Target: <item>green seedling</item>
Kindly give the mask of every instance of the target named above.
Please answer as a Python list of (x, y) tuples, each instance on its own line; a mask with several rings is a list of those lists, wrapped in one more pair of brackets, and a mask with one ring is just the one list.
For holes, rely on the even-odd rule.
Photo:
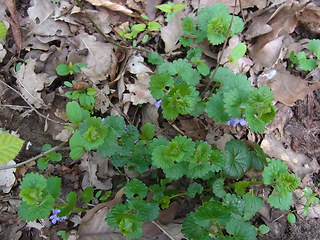
[(243, 57), (244, 56), (247, 49), (246, 45), (244, 43), (240, 43), (234, 47), (231, 52), (231, 56), (228, 57), (229, 62), (230, 62), (235, 65), (238, 65), (238, 63), (239, 62), (235, 61)]
[(2, 20), (1, 22), (0, 20), (0, 39), (4, 39), (5, 38), (7, 34), (7, 30), (5, 25)]
[(183, 4), (177, 4), (170, 2), (166, 3), (168, 4), (157, 5), (156, 8), (157, 8), (166, 13), (167, 13), (167, 20), (170, 21), (173, 19), (174, 13), (178, 12), (184, 9), (187, 5)]
[(316, 39), (309, 41), (307, 49), (311, 51), (311, 53), (307, 55), (306, 52), (299, 52), (296, 56), (293, 50), (290, 54), (290, 61), (292, 62), (291, 67), (295, 65), (299, 65), (303, 70), (307, 71), (311, 71), (318, 67), (319, 69), (320, 67), (320, 41), (319, 39)]
[(304, 211), (303, 215), (305, 216), (308, 215), (309, 211), (309, 207), (310, 207), (314, 204), (319, 204), (320, 200), (320, 199), (316, 197), (320, 194), (318, 193), (313, 193), (312, 189), (308, 186), (303, 189), (304, 194), (303, 197), (307, 198), (307, 201), (304, 207)]
[(73, 64), (71, 61), (68, 65), (66, 64), (61, 64), (56, 67), (57, 74), (60, 76), (66, 76), (70, 74), (71, 75), (73, 75), (74, 72), (79, 73), (81, 72), (81, 68), (83, 67), (87, 67), (87, 65), (86, 64), (81, 62)]
[[(39, 169), (44, 170), (48, 167), (48, 165), (49, 161), (56, 162), (58, 162), (62, 160), (62, 155), (53, 151), (53, 152), (48, 153), (45, 157), (39, 158), (38, 162), (37, 160), (37, 165)], [(50, 144), (45, 144), (42, 149), (43, 151), (47, 151), (51, 149), (52, 148)]]
[(20, 151), (24, 143), (24, 141), (17, 137), (8, 133), (3, 133), (5, 134), (0, 134), (0, 164), (4, 164), (10, 161), (16, 157)]

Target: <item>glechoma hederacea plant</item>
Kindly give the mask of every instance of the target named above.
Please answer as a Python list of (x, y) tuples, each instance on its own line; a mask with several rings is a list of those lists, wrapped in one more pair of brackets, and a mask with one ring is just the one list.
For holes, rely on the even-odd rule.
[[(280, 160), (267, 158), (258, 144), (252, 144), (249, 149), (242, 141), (234, 139), (226, 143), (224, 152), (204, 141), (195, 141), (185, 136), (177, 136), (170, 140), (156, 137), (154, 125), (148, 123), (144, 124), (140, 131), (133, 125), (127, 125), (122, 117), (110, 116), (103, 118), (92, 116), (89, 109), (75, 101), (70, 101), (66, 107), (68, 118), (73, 127), (68, 128), (74, 132), (69, 140), (70, 156), (73, 160), (81, 158), (85, 151), (96, 151), (104, 158), (110, 159), (113, 165), (120, 170), (126, 167), (141, 174), (148, 172), (152, 168), (156, 176), (155, 184), (148, 186), (139, 179), (134, 179), (126, 184), (124, 192), (126, 200), (110, 209), (105, 219), (109, 225), (120, 230), (123, 235), (130, 238), (140, 238), (142, 234), (142, 223), (157, 220), (160, 209), (166, 209), (172, 201), (178, 200), (181, 195), (191, 198), (200, 197), (202, 204), (194, 211), (187, 214), (182, 227), (182, 231), (186, 238), (195, 240), (214, 239), (220, 240), (225, 239), (250, 240), (269, 231), (265, 225), (253, 226), (250, 221), (263, 206), (263, 199), (255, 194), (255, 185), (268, 185), (274, 190), (267, 200), (270, 205), (281, 210), (290, 210), (292, 203), (292, 192), (300, 185), (300, 179), (293, 174), (289, 174), (287, 165)], [(252, 131), (263, 132), (266, 125), (273, 120), (276, 110), (273, 104), (273, 94), (269, 87), (265, 85), (258, 88), (253, 87), (245, 76), (234, 73), (226, 67), (220, 67), (213, 78), (216, 88), (212, 89), (207, 98), (200, 98), (198, 85), (203, 77), (211, 78), (213, 73), (202, 58), (202, 48), (191, 47), (194, 42), (198, 43), (207, 38), (212, 45), (221, 44), (226, 38), (231, 20), (230, 37), (242, 31), (244, 24), (239, 17), (231, 15), (223, 4), (214, 4), (200, 10), (196, 21), (187, 16), (182, 23), (184, 35), (180, 37), (180, 42), (187, 50), (186, 58), (165, 62), (159, 54), (154, 52), (148, 54), (148, 62), (157, 66), (156, 74), (151, 76), (150, 89), (154, 98), (161, 101), (163, 116), (170, 120), (186, 114), (197, 116), (205, 112), (218, 123), (247, 125)], [(57, 177), (46, 178), (38, 173), (27, 173), (20, 185), (22, 201), (19, 208), (19, 216), (27, 221), (46, 218), (52, 210), (58, 208), (53, 219), (60, 220), (64, 217), (68, 218), (71, 213), (82, 211), (76, 205), (79, 200), (76, 193), (72, 192), (67, 195), (66, 202), (59, 199), (61, 187), (61, 179)], [(184, 191), (167, 188), (170, 183), (183, 177), (190, 178), (190, 184)], [(94, 188), (86, 188), (81, 195), (82, 202), (89, 203), (94, 197)], [(244, 174), (253, 168), (262, 173), (257, 177), (248, 178)], [(235, 50), (232, 56), (234, 60), (245, 53), (244, 46), (239, 46), (240, 55)], [(313, 196), (311, 192), (308, 197)]]

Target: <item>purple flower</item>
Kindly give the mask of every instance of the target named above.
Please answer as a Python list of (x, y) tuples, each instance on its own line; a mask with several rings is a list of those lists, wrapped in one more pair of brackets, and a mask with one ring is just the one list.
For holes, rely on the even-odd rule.
[(54, 215), (50, 216), (49, 220), (50, 219), (52, 223), (52, 224), (56, 224), (57, 221), (61, 222), (62, 221), (66, 219), (66, 216), (60, 217), (57, 216), (58, 213), (62, 211), (58, 209), (55, 210), (52, 210), (52, 214)]
[(230, 120), (226, 123), (229, 125), (231, 125), (232, 123), (233, 127), (236, 127), (237, 124), (240, 124), (242, 126), (246, 125), (248, 123), (243, 119), (245, 118), (238, 119), (240, 118), (230, 118)]
[(201, 161), (199, 161), (198, 164), (200, 165), (204, 162)]
[(153, 104), (153, 105), (158, 108), (161, 106), (162, 100), (161, 99), (157, 101)]

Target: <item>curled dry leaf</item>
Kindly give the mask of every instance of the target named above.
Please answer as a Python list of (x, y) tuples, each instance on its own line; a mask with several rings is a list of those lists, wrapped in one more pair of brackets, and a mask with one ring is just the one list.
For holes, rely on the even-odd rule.
[(99, 6), (107, 8), (113, 11), (121, 12), (127, 15), (135, 17), (136, 16), (133, 11), (129, 9), (123, 5), (120, 4), (115, 1), (103, 0), (86, 0), (89, 2), (93, 5), (95, 6)]
[(132, 74), (137, 74), (150, 72), (151, 74), (152, 70), (143, 64), (144, 62), (144, 58), (140, 55), (132, 55), (128, 61), (127, 66), (126, 66), (128, 71)]
[(304, 99), (308, 93), (320, 88), (320, 83), (318, 82), (309, 85), (309, 83), (301, 78), (292, 75), (282, 67), (278, 66), (277, 69), (272, 69), (267, 72), (260, 75), (258, 79), (258, 84), (261, 85), (266, 84), (273, 90), (274, 96), (274, 100), (281, 102), (288, 106), (293, 106), (295, 102), (300, 99)]

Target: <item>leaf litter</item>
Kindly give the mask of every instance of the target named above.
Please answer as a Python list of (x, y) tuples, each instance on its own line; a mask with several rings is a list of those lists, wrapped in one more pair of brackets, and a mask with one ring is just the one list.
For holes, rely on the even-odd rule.
[[(165, 136), (175, 135), (178, 131), (189, 136), (207, 140), (223, 149), (226, 141), (232, 138), (259, 139), (262, 147), (269, 156), (285, 160), (292, 171), (310, 184), (319, 193), (318, 183), (310, 180), (320, 174), (320, 170), (317, 161), (319, 157), (319, 103), (319, 79), (316, 74), (305, 79), (306, 73), (289, 71), (286, 60), (291, 52), (291, 44), (286, 45), (286, 41), (293, 41), (296, 49), (304, 49), (303, 41), (295, 41), (294, 37), (300, 34), (303, 38), (310, 39), (319, 34), (320, 12), (319, 5), (300, 3), (294, 1), (272, 1), (271, 9), (267, 5), (267, 1), (242, 1), (242, 6), (236, 6), (235, 13), (247, 20), (248, 27), (243, 36), (237, 35), (230, 39), (221, 62), (227, 62), (227, 58), (235, 45), (243, 41), (250, 46), (247, 54), (238, 60), (238, 65), (226, 64), (235, 72), (257, 76), (257, 85), (267, 83), (273, 91), (278, 110), (274, 122), (269, 125), (265, 136), (255, 136), (238, 125), (235, 129), (219, 126), (204, 119), (183, 118), (174, 123), (165, 123), (161, 118), (157, 109), (152, 105), (155, 101), (148, 88), (151, 74), (155, 71), (153, 66), (147, 63), (145, 53), (130, 55), (125, 51), (123, 55), (128, 61), (122, 61), (119, 55), (119, 48), (105, 41), (95, 30), (78, 8), (69, 1), (62, 0), (58, 3), (51, 1), (32, 0), (24, 5), (12, 5), (12, 1), (6, 1), (6, 5), (11, 15), (8, 21), (14, 40), (13, 48), (9, 48), (6, 41), (1, 40), (3, 65), (13, 56), (13, 52), (22, 50), (22, 57), (29, 56), (15, 61), (23, 62), (19, 69), (10, 68), (16, 80), (14, 84), (24, 97), (36, 108), (47, 112), (48, 116), (65, 123), (64, 94), (67, 90), (63, 85), (64, 80), (85, 81), (97, 89), (95, 111), (104, 116), (111, 113), (122, 115), (129, 121), (138, 125), (144, 122), (153, 122)], [(105, 33), (111, 35), (115, 40), (124, 41), (115, 30), (125, 21), (131, 26), (141, 22), (140, 14), (145, 13), (151, 21), (159, 16), (159, 11), (154, 7), (162, 1), (128, 1), (88, 0), (86, 5), (88, 13)], [(114, 181), (116, 174), (108, 162), (96, 155), (90, 156), (86, 155), (79, 163), (73, 162), (68, 164), (81, 166), (81, 188), (92, 186), (105, 190), (115, 188)], [(149, 50), (165, 52), (168, 56), (175, 56), (180, 45), (178, 38), (182, 34), (181, 19), (185, 16), (195, 16), (189, 11), (183, 11), (174, 15), (173, 21), (164, 22), (159, 35), (145, 44)], [(93, 220), (90, 224), (87, 215), (83, 217), (78, 232), (80, 236), (83, 231), (90, 233), (113, 231), (104, 221), (105, 215), (114, 203), (121, 201), (121, 190), (113, 200), (109, 201), (95, 212), (91, 210), (87, 212)], [(59, 64), (77, 61), (86, 63), (82, 77), (76, 76), (65, 79), (55, 75), (55, 67)], [(162, 228), (175, 239), (181, 239), (181, 224), (177, 223), (175, 217), (182, 212), (175, 206), (174, 214), (162, 221)], [(210, 1), (186, 0), (177, 2), (186, 4), (196, 11), (215, 2), (223, 2), (232, 13), (234, 9), (234, 1)], [(46, 130), (55, 139), (62, 140), (68, 138), (61, 136), (64, 128), (53, 122)], [(5, 193), (16, 191), (13, 179), (1, 189)], [(207, 47), (208, 57), (214, 63), (219, 50)], [(305, 219), (319, 218), (319, 210), (315, 207)], [(270, 235), (271, 239), (287, 238), (281, 232), (273, 231)], [(159, 233), (159, 227), (151, 225), (146, 227), (145, 232), (152, 231)], [(301, 207), (301, 192), (297, 192), (296, 208)], [(110, 239), (123, 239), (118, 233), (110, 234)], [(0, 126), (10, 127), (10, 122), (3, 121), (1, 117)], [(54, 96), (49, 102), (45, 96), (50, 93)], [(147, 105), (140, 112), (139, 105)], [(33, 230), (41, 227), (29, 225)], [(109, 78), (116, 81), (110, 85)], [(120, 65), (121, 61), (126, 71)], [(277, 224), (283, 224), (280, 219)]]

